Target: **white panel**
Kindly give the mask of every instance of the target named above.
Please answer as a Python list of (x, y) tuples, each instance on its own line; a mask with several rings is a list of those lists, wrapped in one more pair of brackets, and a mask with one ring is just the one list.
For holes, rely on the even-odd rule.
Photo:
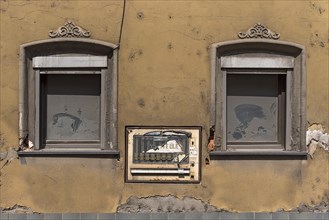
[(130, 170), (131, 174), (154, 174), (159, 175), (164, 174), (162, 175), (171, 174), (181, 175), (186, 174), (190, 174), (190, 170), (188, 169), (175, 169), (177, 170), (169, 169), (132, 169)]
[(294, 66), (294, 59), (291, 57), (248, 57), (228, 56), (225, 56), (221, 57), (221, 67), (224, 68), (293, 68)]
[(34, 57), (33, 60), (33, 68), (62, 68), (83, 67), (81, 68), (90, 67), (107, 67), (107, 57), (105, 56), (45, 56), (43, 57)]

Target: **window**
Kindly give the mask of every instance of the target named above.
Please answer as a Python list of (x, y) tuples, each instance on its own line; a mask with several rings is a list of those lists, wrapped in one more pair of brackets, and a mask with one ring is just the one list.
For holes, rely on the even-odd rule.
[(78, 39), (57, 39), (33, 43), (22, 46), (22, 57), (24, 63), (20, 71), (21, 93), (20, 100), (21, 104), (20, 137), (30, 140), (36, 150), (70, 150), (74, 151), (81, 150), (117, 150), (117, 144), (117, 86), (116, 63), (116, 53), (114, 45), (94, 40)]
[(306, 122), (305, 107), (305, 71), (304, 50), (302, 46), (281, 41), (259, 40), (240, 40), (232, 42), (222, 43), (213, 45), (212, 99), (211, 125), (214, 129), (214, 135), (215, 151), (234, 151), (238, 152), (249, 151), (304, 151), (305, 147)]
[(107, 57), (103, 56), (67, 56), (63, 57), (53, 56), (47, 56), (43, 57), (33, 57), (32, 63), (36, 79), (36, 116), (39, 126), (35, 126), (36, 130), (35, 144), (43, 148), (72, 147), (102, 147), (105, 143), (101, 140), (105, 135), (100, 132), (105, 130), (105, 124), (101, 122), (104, 116), (105, 94), (105, 86), (101, 83), (105, 84), (106, 78)]

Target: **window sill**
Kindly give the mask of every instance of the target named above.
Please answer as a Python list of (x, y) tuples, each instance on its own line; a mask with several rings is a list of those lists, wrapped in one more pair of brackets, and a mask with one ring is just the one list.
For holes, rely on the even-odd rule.
[(277, 151), (273, 150), (263, 151), (251, 151), (239, 150), (241, 151), (235, 150), (237, 151), (214, 151), (209, 153), (210, 159), (215, 160), (307, 160), (307, 155), (308, 155), (306, 151), (300, 152), (302, 151), (281, 151), (283, 150)]
[(90, 149), (92, 150), (86, 149), (45, 149), (41, 150), (23, 151), (19, 151), (18, 154), (19, 157), (74, 157), (95, 158), (112, 158), (119, 159), (120, 157), (120, 152), (116, 150), (106, 150)]

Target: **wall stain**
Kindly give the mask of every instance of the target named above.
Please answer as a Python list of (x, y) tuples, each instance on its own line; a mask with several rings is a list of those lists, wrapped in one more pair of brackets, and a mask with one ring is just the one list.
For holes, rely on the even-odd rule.
[(29, 213), (29, 214), (33, 213), (32, 209), (29, 207), (17, 204), (13, 205), (15, 206), (5, 208), (0, 212), (5, 213), (11, 213), (9, 214), (17, 213), (21, 213), (19, 214), (25, 213)]
[(138, 57), (143, 55), (143, 50), (141, 49), (136, 50), (138, 49), (132, 49), (130, 53), (129, 54), (129, 61), (133, 61), (138, 58)]
[(145, 105), (145, 103), (144, 98), (143, 100), (142, 98), (138, 100), (137, 103), (139, 107), (143, 108)]
[(310, 2), (310, 8), (315, 11), (319, 14), (322, 15), (326, 10), (316, 3), (314, 2)]
[(169, 50), (173, 49), (173, 43), (171, 42), (169, 42), (167, 46), (167, 47)]
[(8, 7), (6, 8), (0, 8), (0, 13), (3, 13), (7, 11)]
[(138, 12), (137, 15), (137, 19), (142, 20), (144, 19), (144, 13), (142, 12)]
[(323, 47), (321, 48), (325, 47), (325, 40), (322, 40), (318, 32), (315, 32), (311, 34), (310, 41), (310, 46), (313, 47)]

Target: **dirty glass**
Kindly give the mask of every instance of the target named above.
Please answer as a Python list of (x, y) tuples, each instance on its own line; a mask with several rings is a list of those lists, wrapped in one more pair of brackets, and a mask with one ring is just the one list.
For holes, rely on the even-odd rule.
[(88, 74), (50, 74), (50, 75), (41, 75), (41, 84), (43, 91), (41, 95), (44, 103), (47, 103), (42, 108), (42, 124), (46, 129), (45, 137), (46, 141), (71, 141), (100, 140), (100, 105), (101, 83), (101, 78), (99, 74), (92, 75)]
[(279, 123), (280, 111), (280, 104), (279, 97), (280, 91), (279, 78), (283, 77), (276, 74), (236, 74), (232, 73), (227, 75), (227, 142), (231, 144), (245, 142), (243, 143), (279, 142), (279, 131), (280, 127)]

